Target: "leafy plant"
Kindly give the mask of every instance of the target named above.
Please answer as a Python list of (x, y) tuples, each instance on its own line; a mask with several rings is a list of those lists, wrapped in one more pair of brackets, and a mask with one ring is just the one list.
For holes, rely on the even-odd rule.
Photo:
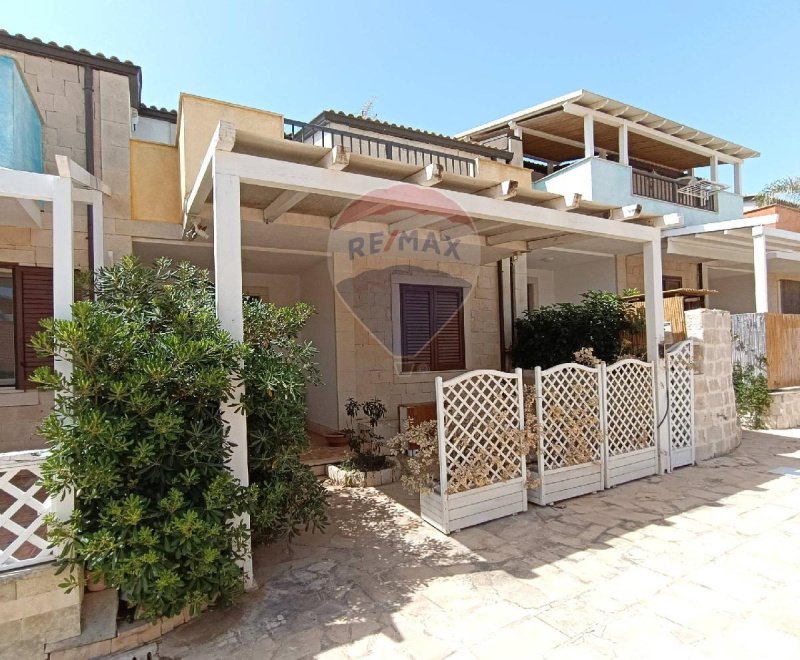
[(630, 310), (631, 305), (614, 293), (599, 291), (590, 291), (583, 294), (581, 304), (563, 303), (526, 311), (523, 316), (515, 321), (516, 339), (512, 352), (515, 365), (524, 368), (542, 367), (547, 368), (563, 363), (573, 361), (575, 353), (590, 348), (597, 359), (607, 362), (613, 362), (621, 352), (622, 346), (621, 332), (631, 327), (633, 317)]
[[(736, 362), (733, 366), (733, 382), (738, 416), (741, 424), (747, 428), (754, 429), (763, 429), (766, 425), (766, 418), (771, 405), (771, 398), (769, 393), (767, 376), (760, 369), (753, 365), (743, 365)], [(766, 360), (761, 358), (762, 365), (766, 365)]]
[(248, 419), (249, 473), (251, 488), (251, 524), (254, 543), (260, 543), (292, 538), (303, 529), (324, 530), (326, 519), (326, 492), (309, 467), (300, 462), (299, 455), (309, 447), (305, 428), (306, 410), (305, 398), (307, 385), (319, 383), (319, 372), (314, 360), (317, 351), (310, 343), (301, 341), (297, 335), (315, 310), (305, 303), (282, 307), (253, 298), (246, 298), (243, 306), (245, 342), (249, 348), (244, 363), (245, 394), (242, 402)]
[[(345, 405), (345, 411), (348, 418), (347, 428), (341, 431), (349, 437), (349, 446), (353, 455), (343, 463), (342, 468), (363, 472), (381, 470), (391, 466), (392, 461), (383, 451), (385, 438), (374, 431), (387, 412), (387, 408), (380, 399), (376, 398), (361, 403), (350, 397)], [(359, 427), (357, 419), (359, 412), (363, 412), (367, 417), (369, 424), (369, 428)]]
[(75, 493), (75, 508), (69, 521), (48, 520), (49, 539), (62, 547), (58, 561), (60, 570), (71, 569), (63, 585), (68, 589), (78, 586), (75, 566), (84, 566), (110, 585), (122, 588), (143, 617), (173, 616), (187, 607), (194, 612), (208, 603), (227, 603), (241, 590), (242, 576), (238, 563), (247, 531), (233, 520), (248, 507), (246, 493), (224, 464), (232, 452), (219, 406), (235, 403), (229, 377), (245, 354), (242, 346), (222, 330), (214, 314), (213, 292), (187, 263), (175, 266), (164, 259), (148, 270), (130, 257), (95, 276), (96, 302), (75, 302), (72, 321), (48, 319), (32, 342), (39, 353), (72, 361), (72, 375), (63, 376), (46, 367), (37, 369), (33, 380), (55, 392), (54, 409), (39, 429), (53, 450), (43, 465), (43, 485), (54, 498), (70, 490)]

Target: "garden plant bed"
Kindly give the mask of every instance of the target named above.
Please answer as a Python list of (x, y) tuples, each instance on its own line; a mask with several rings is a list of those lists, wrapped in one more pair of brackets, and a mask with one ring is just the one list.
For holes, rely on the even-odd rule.
[(336, 465), (329, 465), (327, 469), (329, 480), (338, 486), (355, 487), (373, 487), (385, 485), (392, 483), (399, 478), (399, 469), (397, 465), (393, 465), (384, 469), (372, 471), (360, 471)]

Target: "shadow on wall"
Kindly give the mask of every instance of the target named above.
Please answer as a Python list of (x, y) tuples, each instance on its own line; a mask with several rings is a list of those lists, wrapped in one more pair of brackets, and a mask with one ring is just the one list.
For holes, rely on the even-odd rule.
[[(797, 440), (761, 434), (731, 455), (671, 474), (628, 483), (608, 491), (546, 507), (530, 506), (528, 512), (468, 529), (445, 538), (402, 506), (416, 507), (417, 498), (405, 496), (395, 483), (385, 490), (399, 499), (373, 489), (333, 489), (330, 504), (331, 523), (325, 535), (304, 534), (292, 544), (258, 549), (254, 559), (259, 590), (244, 596), (234, 607), (205, 615), (165, 637), (160, 648), (161, 658), (240, 657), (305, 657), (364, 639), (363, 652), (390, 653), (399, 642), (442, 655), (489, 638), (503, 626), (558, 600), (575, 598), (576, 607), (595, 608), (581, 597), (590, 590), (625, 599), (635, 572), (647, 569), (666, 583), (671, 575), (682, 575), (741, 543), (741, 537), (725, 531), (725, 527), (771, 525), (775, 521), (749, 520), (723, 501), (727, 496), (760, 491), (776, 476), (766, 473), (770, 468), (799, 462), (776, 454), (797, 449)], [(686, 538), (687, 521), (677, 530), (671, 517), (691, 511), (690, 533), (704, 532), (702, 542), (691, 545), (691, 555), (677, 542)], [(461, 611), (470, 625), (453, 626), (453, 617)], [(611, 596), (608, 605), (623, 606)]]

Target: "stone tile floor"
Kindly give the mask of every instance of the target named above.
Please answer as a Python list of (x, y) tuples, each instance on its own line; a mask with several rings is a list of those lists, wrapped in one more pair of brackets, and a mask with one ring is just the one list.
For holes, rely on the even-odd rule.
[(800, 658), (800, 477), (772, 475), (768, 470), (781, 466), (800, 467), (800, 458), (787, 456), (800, 450), (800, 436), (746, 433), (741, 447), (729, 456), (546, 508), (530, 506), (529, 512), (444, 536), (423, 523), (411, 510), (415, 503), (395, 485), (382, 489), (332, 490), (330, 504), (331, 523), (326, 534), (304, 535), (288, 546), (259, 549), (255, 558), (258, 588), (229, 609), (211, 612), (164, 637), (160, 647), (160, 658), (286, 659), (291, 658), (500, 658), (504, 657), (545, 658)]

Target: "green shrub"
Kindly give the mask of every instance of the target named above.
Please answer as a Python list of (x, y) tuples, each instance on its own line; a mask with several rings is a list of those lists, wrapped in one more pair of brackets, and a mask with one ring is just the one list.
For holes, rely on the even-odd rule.
[(326, 520), (326, 491), (309, 467), (300, 463), (299, 454), (307, 448), (305, 395), (307, 383), (319, 383), (318, 369), (314, 361), (316, 350), (307, 342), (298, 340), (298, 334), (315, 310), (304, 302), (282, 308), (256, 299), (246, 299), (244, 305), (245, 341), (250, 349), (245, 360), (245, 394), (243, 402), (248, 419), (249, 469), (252, 502), (251, 511), (251, 524), (254, 542), (261, 543), (294, 537), (302, 529), (323, 530)]
[[(291, 537), (301, 525), (322, 526), (325, 518), (325, 492), (298, 456), (305, 445), (305, 382), (316, 378), (312, 347), (297, 340), (297, 333), (313, 310), (305, 304), (283, 309), (255, 300), (245, 300), (245, 343), (235, 342), (220, 326), (215, 314), (214, 291), (205, 272), (185, 263), (174, 266), (169, 260), (159, 260), (151, 270), (129, 257), (96, 276), (95, 301), (74, 303), (72, 321), (48, 320), (33, 342), (39, 352), (72, 359), (73, 375), (66, 381), (47, 367), (36, 371), (35, 380), (56, 391), (54, 410), (40, 428), (53, 450), (44, 465), (44, 486), (55, 497), (69, 489), (75, 492), (75, 510), (69, 522), (49, 521), (50, 540), (64, 546), (58, 561), (61, 569), (83, 566), (123, 592), (143, 617), (173, 616), (187, 606), (194, 611), (209, 603), (227, 604), (241, 591), (242, 575), (237, 562), (248, 531), (230, 521), (249, 509), (255, 542)], [(245, 381), (244, 411), (248, 414), (250, 490), (242, 488), (225, 465), (232, 451), (219, 405), (236, 405), (229, 374)], [(64, 587), (77, 587), (76, 574), (71, 570)]]
[(771, 405), (771, 398), (769, 393), (767, 376), (752, 365), (744, 366), (736, 362), (733, 366), (733, 382), (738, 416), (741, 424), (747, 428), (754, 429), (765, 429), (765, 420)]
[(593, 349), (594, 356), (602, 361), (613, 362), (619, 356), (621, 349), (621, 332), (629, 328), (629, 305), (616, 294), (600, 291), (590, 291), (583, 294), (581, 304), (561, 303), (528, 311), (520, 318), (515, 321), (516, 339), (511, 351), (516, 367), (529, 368), (539, 367), (548, 368), (562, 363), (574, 361), (575, 353), (583, 349)]
[[(247, 530), (229, 522), (247, 507), (246, 494), (224, 464), (231, 451), (219, 406), (232, 398), (229, 376), (243, 356), (243, 348), (221, 329), (214, 313), (213, 290), (197, 279), (195, 268), (163, 262), (148, 270), (130, 258), (99, 274), (96, 283), (97, 302), (75, 302), (72, 321), (48, 319), (32, 342), (39, 352), (71, 358), (74, 372), (66, 380), (46, 366), (35, 371), (35, 381), (56, 391), (54, 409), (40, 427), (52, 450), (43, 467), (43, 484), (53, 497), (71, 489), (75, 494), (75, 510), (67, 522), (48, 521), (50, 541), (64, 544), (59, 560), (60, 569), (84, 566), (114, 587), (120, 587), (143, 617), (173, 616), (188, 606), (193, 611), (209, 603), (230, 601), (241, 589), (242, 575), (236, 562)], [(63, 586), (69, 589), (79, 585), (72, 569)]]

